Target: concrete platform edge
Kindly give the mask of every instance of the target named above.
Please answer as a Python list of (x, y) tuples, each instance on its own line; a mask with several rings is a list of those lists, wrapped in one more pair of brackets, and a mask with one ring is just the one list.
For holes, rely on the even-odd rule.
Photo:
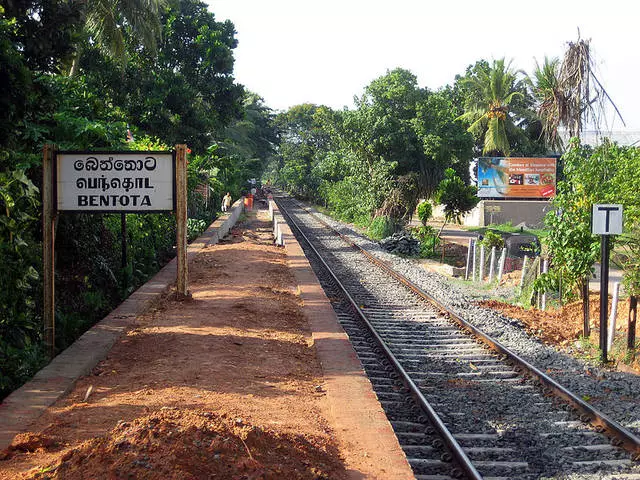
[(282, 216), (278, 215), (277, 206), (271, 200), (269, 207), (272, 218), (279, 217), (276, 242), (284, 245), (288, 263), (297, 281), (299, 293), (303, 302), (303, 311), (309, 320), (314, 343), (323, 371), (328, 402), (330, 406), (330, 423), (345, 448), (352, 449), (371, 459), (369, 472), (350, 472), (352, 477), (361, 479), (363, 473), (368, 478), (377, 478), (388, 480), (415, 478), (413, 472), (400, 445), (353, 348), (303, 251)]
[[(115, 309), (86, 332), (69, 347), (57, 356), (28, 382), (13, 392), (0, 403), (0, 451), (9, 446), (16, 435), (27, 430), (31, 424), (62, 396), (72, 389), (78, 379), (87, 374), (101, 361), (105, 358), (113, 345), (128, 329), (135, 325), (136, 317), (145, 313), (176, 283), (176, 262), (175, 257), (152, 278), (134, 292)], [(213, 222), (203, 234), (188, 246), (188, 256), (189, 262), (200, 252), (224, 237), (237, 221), (243, 211), (243, 198), (233, 204), (228, 213), (222, 215)]]

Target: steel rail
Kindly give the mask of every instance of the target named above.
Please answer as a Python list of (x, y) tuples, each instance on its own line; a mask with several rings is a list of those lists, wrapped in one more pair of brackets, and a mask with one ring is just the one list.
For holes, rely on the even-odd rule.
[[(331, 269), (296, 222), (285, 209), (280, 209), (283, 214), (304, 239), (316, 255), (334, 281), (339, 287), (370, 332), (386, 357), (399, 374), (402, 380), (420, 407), (427, 416), (446, 444), (459, 464), (465, 475), (472, 480), (483, 480), (481, 476), (461, 446), (456, 440), (414, 382), (370, 322), (363, 311)], [(335, 228), (328, 227), (335, 232)]]
[[(640, 438), (596, 408), (590, 405), (536, 367), (496, 340), (459, 316), (401, 274), (395, 271), (384, 262), (356, 244), (350, 239), (325, 222), (318, 218), (319, 221), (331, 229), (347, 243), (364, 254), (367, 259), (377, 265), (420, 297), (428, 301), (445, 313), (460, 326), (477, 337), (484, 343), (495, 351), (504, 355), (511, 361), (540, 382), (557, 396), (563, 399), (588, 419), (595, 427), (599, 427), (609, 434), (614, 439), (612, 443), (625, 449), (633, 454), (636, 460), (640, 459)], [(301, 207), (314, 216), (313, 212), (309, 212), (307, 208)]]

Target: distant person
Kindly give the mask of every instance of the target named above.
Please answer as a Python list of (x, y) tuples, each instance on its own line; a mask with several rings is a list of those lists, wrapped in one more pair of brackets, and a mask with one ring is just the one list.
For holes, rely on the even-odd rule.
[(230, 208), (232, 200), (232, 198), (229, 192), (227, 192), (227, 194), (223, 197), (222, 204), (222, 211), (225, 212)]

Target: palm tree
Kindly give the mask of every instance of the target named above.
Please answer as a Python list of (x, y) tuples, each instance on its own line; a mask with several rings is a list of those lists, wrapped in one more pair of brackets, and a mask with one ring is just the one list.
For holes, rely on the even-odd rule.
[(492, 65), (480, 63), (476, 72), (462, 80), (462, 85), (468, 89), (469, 93), (465, 113), (458, 118), (470, 124), (468, 131), (473, 134), (475, 138), (481, 138), (484, 134), (483, 154), (506, 155), (510, 154), (510, 146), (507, 134), (508, 129), (515, 128), (514, 121), (510, 108), (515, 99), (524, 99), (524, 95), (517, 77), (519, 72), (514, 72), (504, 59), (494, 60)]
[[(138, 40), (140, 44), (153, 53), (155, 53), (162, 27), (160, 21), (161, 9), (167, 4), (166, 0), (86, 0), (82, 14), (85, 37), (96, 44), (108, 55), (117, 60), (121, 64), (125, 63), (125, 33), (128, 29)], [(74, 75), (77, 71), (79, 59), (83, 49), (78, 44), (69, 75)]]
[(589, 40), (579, 40), (576, 42), (569, 42), (562, 63), (557, 59), (550, 60), (546, 58), (541, 69), (539, 65), (534, 72), (533, 91), (539, 103), (537, 111), (543, 126), (543, 134), (548, 145), (553, 148), (561, 148), (562, 144), (558, 134), (558, 129), (563, 126), (571, 137), (580, 137), (585, 125), (590, 121), (597, 130), (606, 102), (610, 103), (624, 126), (624, 121), (618, 109), (594, 73)]
[(568, 105), (566, 95), (561, 87), (560, 76), (560, 63), (558, 58), (550, 59), (546, 56), (544, 62), (541, 67), (537, 62), (531, 82), (533, 93), (538, 103), (537, 112), (539, 118), (542, 124), (542, 135), (546, 144), (549, 148), (558, 152), (562, 151), (563, 147), (562, 139), (558, 134), (558, 126), (566, 121)]

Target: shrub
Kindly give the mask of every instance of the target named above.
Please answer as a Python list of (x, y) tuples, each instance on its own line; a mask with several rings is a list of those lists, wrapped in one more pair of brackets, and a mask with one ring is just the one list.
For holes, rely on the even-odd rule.
[(208, 223), (204, 220), (195, 219), (189, 218), (187, 221), (187, 238), (189, 242), (193, 241), (205, 231), (208, 225)]
[(436, 254), (436, 250), (439, 246), (441, 242), (435, 229), (429, 226), (423, 226), (412, 229), (411, 234), (420, 241), (421, 247), (420, 256), (423, 258), (427, 258), (432, 257)]
[(497, 250), (503, 248), (505, 243), (501, 235), (489, 230), (484, 234), (484, 238), (478, 243), (490, 249), (495, 246)]
[(417, 214), (423, 226), (426, 226), (427, 222), (432, 215), (432, 205), (427, 201), (422, 201), (417, 208)]
[(370, 224), (367, 231), (368, 236), (373, 239), (378, 240), (391, 236), (397, 229), (398, 226), (395, 221), (391, 218), (387, 216), (378, 216), (373, 219)]

